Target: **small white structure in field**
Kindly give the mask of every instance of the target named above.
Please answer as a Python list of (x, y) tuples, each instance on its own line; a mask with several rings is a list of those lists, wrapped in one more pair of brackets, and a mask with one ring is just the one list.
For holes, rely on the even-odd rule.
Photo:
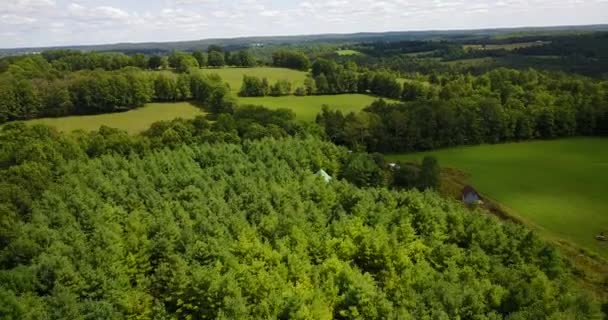
[(322, 178), (328, 183), (334, 179), (325, 171), (326, 170), (320, 169), (316, 174), (316, 175), (321, 177)]

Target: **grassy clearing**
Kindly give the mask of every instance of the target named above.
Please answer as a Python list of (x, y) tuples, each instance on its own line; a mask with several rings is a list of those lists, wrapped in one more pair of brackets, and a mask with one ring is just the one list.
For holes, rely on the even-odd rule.
[(57, 118), (46, 118), (27, 121), (28, 124), (43, 124), (55, 127), (60, 131), (68, 132), (78, 130), (92, 131), (97, 130), (103, 125), (128, 131), (129, 133), (134, 134), (141, 132), (149, 128), (152, 123), (165, 120), (172, 120), (176, 118), (190, 119), (205, 113), (198, 108), (187, 102), (181, 102), (179, 103), (154, 103), (148, 104), (144, 107), (126, 112), (97, 115), (83, 116), (73, 116)]
[(314, 121), (316, 117), (321, 111), (323, 105), (327, 105), (332, 109), (339, 109), (346, 113), (359, 111), (368, 106), (378, 98), (366, 95), (358, 94), (344, 94), (342, 95), (334, 95), (312, 96), (299, 97), (295, 96), (273, 97), (265, 97), (239, 98), (239, 104), (246, 104), (261, 105), (271, 109), (275, 109), (284, 108), (293, 110), (296, 114), (297, 118), (304, 121)]
[(358, 51), (354, 50), (337, 50), (336, 53), (341, 56), (347, 56), (358, 55), (362, 55), (362, 53)]
[(223, 80), (229, 84), (233, 93), (238, 93), (242, 85), (243, 77), (244, 75), (260, 77), (261, 78), (267, 78), (271, 84), (279, 80), (287, 80), (291, 82), (294, 89), (303, 85), (307, 75), (306, 72), (283, 68), (263, 67), (258, 67), (254, 68), (215, 68), (201, 69), (201, 72), (208, 74), (218, 74)]
[(608, 139), (590, 138), (579, 138), (565, 140), (532, 142), (457, 148), (424, 153), (388, 156), (394, 160), (419, 160), (426, 154), (434, 154), (442, 165), (454, 167), (464, 171), (469, 175), (468, 181), (483, 193), (511, 209), (548, 237), (562, 239), (597, 253), (603, 257), (608, 259), (608, 243), (598, 241), (593, 238), (602, 231), (608, 231)]

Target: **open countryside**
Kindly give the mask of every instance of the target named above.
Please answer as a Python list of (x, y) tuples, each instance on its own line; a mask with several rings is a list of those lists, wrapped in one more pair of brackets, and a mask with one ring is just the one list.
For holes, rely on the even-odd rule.
[(177, 103), (152, 103), (148, 104), (143, 107), (119, 113), (113, 113), (97, 115), (72, 116), (56, 118), (47, 118), (28, 120), (27, 123), (32, 125), (41, 124), (57, 128), (57, 130), (64, 132), (70, 132), (76, 130), (92, 131), (97, 130), (102, 126), (105, 126), (124, 130), (132, 134), (137, 134), (149, 128), (151, 124), (160, 121), (166, 121), (178, 118), (187, 119), (192, 119), (200, 115), (206, 115), (201, 109), (187, 102), (179, 102)]
[[(223, 1), (108, 0), (66, 1), (31, 0), (0, 7), (11, 28), (10, 41), (0, 36), (0, 45), (25, 47), (0, 49), (0, 319), (117, 319), (346, 319), (604, 320), (608, 312), (608, 25), (590, 25), (598, 19), (584, 15), (585, 10), (605, 19), (608, 1), (577, 1), (577, 15), (553, 0), (549, 12), (542, 3), (502, 5), (480, 0), (465, 2), (419, 1), (426, 14), (414, 14), (434, 28), (451, 26), (459, 30), (370, 32), (364, 30), (410, 23), (411, 3), (392, 1), (388, 7), (358, 1), (325, 5), (265, 1), (263, 8), (247, 0)], [(466, 30), (484, 23), (515, 25), (557, 22), (565, 15), (582, 26)], [(228, 38), (247, 29), (258, 34), (284, 32), (285, 36)], [(194, 36), (210, 39), (170, 42), (159, 40)], [(303, 35), (328, 28), (329, 34), (293, 36), (296, 25)], [(94, 39), (108, 45), (86, 45)]]
[(483, 194), (497, 200), (550, 238), (565, 239), (608, 258), (608, 243), (598, 241), (594, 238), (601, 232), (608, 232), (608, 139), (586, 138), (464, 147), (421, 153), (388, 156), (392, 160), (419, 161), (424, 155), (433, 154), (443, 166), (453, 167), (464, 171), (468, 176), (468, 182)]
[(243, 81), (243, 75), (252, 76), (262, 78), (266, 78), (271, 84), (279, 80), (286, 80), (290, 82), (293, 88), (302, 86), (307, 75), (307, 72), (284, 68), (266, 67), (254, 67), (252, 68), (211, 68), (201, 69), (202, 74), (216, 74), (220, 76), (224, 82), (228, 83), (232, 92), (237, 93), (241, 88)]
[(358, 112), (368, 106), (378, 98), (361, 94), (343, 94), (339, 95), (307, 96), (300, 97), (296, 96), (268, 97), (238, 97), (239, 104), (261, 105), (271, 109), (291, 109), (299, 120), (308, 121), (315, 121), (316, 116), (321, 112), (323, 106), (327, 106), (332, 109), (337, 109), (345, 113), (354, 112)]

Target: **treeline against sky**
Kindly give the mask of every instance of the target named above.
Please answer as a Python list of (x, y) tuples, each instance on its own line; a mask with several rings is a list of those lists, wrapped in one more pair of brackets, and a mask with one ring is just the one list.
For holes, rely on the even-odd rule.
[[(201, 118), (158, 123), (140, 136), (104, 127), (99, 132), (62, 134), (44, 126), (28, 126), (18, 123), (0, 126), (0, 316), (9, 319), (137, 319), (168, 318), (214, 319), (400, 319), (404, 318), (549, 319), (600, 319), (600, 306), (589, 296), (580, 292), (571, 278), (573, 271), (556, 250), (528, 230), (464, 208), (433, 193), (391, 191), (384, 188), (360, 188), (342, 179), (350, 170), (349, 159), (356, 156), (339, 146), (314, 138), (310, 131), (293, 122), (293, 113), (244, 108), (210, 123)], [(314, 173), (323, 168), (335, 178), (329, 183)]]

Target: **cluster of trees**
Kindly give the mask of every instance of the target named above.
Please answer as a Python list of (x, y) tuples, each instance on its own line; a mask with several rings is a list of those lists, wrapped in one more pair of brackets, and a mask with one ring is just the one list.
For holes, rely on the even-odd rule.
[(294, 50), (282, 49), (279, 50), (274, 52), (272, 56), (273, 63), (272, 61), (273, 66), (294, 69), (298, 70), (307, 71), (310, 67), (310, 61), (308, 57), (303, 53), (299, 51)]
[(238, 96), (247, 97), (261, 97), (269, 95), (272, 96), (284, 96), (292, 94), (292, 84), (287, 80), (279, 80), (272, 85), (271, 86), (266, 78), (261, 78), (253, 76), (249, 76), (245, 75), (243, 78), (243, 83), (240, 91)]
[(393, 175), (392, 185), (399, 187), (409, 189), (428, 190), (426, 189), (435, 190), (439, 190), (441, 183), (441, 177), (440, 168), (437, 159), (432, 156), (426, 156), (419, 167), (410, 163), (404, 163), (400, 162), (392, 169)]
[(314, 80), (315, 93), (321, 94), (360, 93), (371, 93), (380, 96), (394, 99), (398, 99), (401, 94), (401, 87), (396, 74), (382, 70), (377, 71), (365, 70), (360, 70), (356, 63), (351, 61), (344, 64), (339, 64), (334, 61), (320, 58), (313, 63), (311, 74)]
[[(10, 124), (0, 127), (0, 316), (9, 319), (149, 319), (153, 318), (230, 319), (457, 319), (601, 319), (600, 306), (571, 280), (572, 270), (555, 249), (521, 226), (500, 222), (487, 215), (475, 214), (433, 193), (397, 192), (382, 188), (358, 187), (339, 178), (358, 168), (376, 180), (373, 155), (349, 154), (346, 149), (311, 137), (239, 141), (238, 127), (277, 129), (290, 114), (250, 108), (227, 114), (213, 124), (200, 119), (157, 124), (141, 137), (108, 128), (92, 133), (60, 134), (47, 127)], [(322, 168), (336, 178), (328, 183), (313, 173)]]
[(50, 79), (28, 79), (7, 73), (0, 76), (0, 123), (17, 120), (23, 120), (41, 117), (55, 117), (68, 115), (95, 114), (123, 111), (139, 107), (151, 101), (178, 101), (195, 100), (213, 111), (230, 110), (235, 104), (230, 95), (229, 88), (219, 77), (206, 75), (196, 72), (178, 75), (168, 73), (148, 74), (136, 69), (125, 69), (118, 71), (84, 71), (69, 73), (66, 77)]
[(206, 53), (200, 50), (189, 52), (174, 51), (167, 55), (145, 55), (140, 53), (131, 55), (111, 52), (85, 52), (73, 50), (48, 50), (39, 55), (35, 55), (4, 58), (0, 59), (0, 72), (21, 67), (28, 64), (34, 63), (38, 64), (47, 63), (47, 68), (51, 69), (57, 73), (73, 72), (83, 70), (93, 70), (100, 69), (108, 71), (119, 70), (129, 67), (154, 70), (171, 68), (183, 73), (191, 68), (208, 67), (222, 67), (227, 65), (239, 67), (252, 67), (258, 65), (254, 55), (248, 50), (242, 50), (233, 52), (225, 51), (222, 47), (211, 45)]
[(495, 143), (541, 138), (547, 139), (580, 135), (608, 135), (608, 84), (580, 77), (556, 74), (539, 73), (533, 70), (521, 71), (506, 69), (498, 69), (478, 77), (468, 75), (431, 77), (420, 80), (408, 80), (404, 85), (402, 97), (403, 103), (395, 104), (378, 101), (360, 113), (343, 114), (339, 111), (323, 110), (316, 121), (324, 127), (328, 137), (333, 141), (353, 148), (366, 147), (369, 151), (396, 152), (424, 150), (468, 144)]
[(193, 53), (177, 52), (173, 52), (168, 58), (169, 66), (179, 72), (183, 72), (187, 71), (191, 68), (208, 67), (222, 67), (226, 65), (240, 67), (254, 67), (257, 63), (252, 53), (248, 50), (243, 50), (235, 52), (224, 51), (220, 46), (210, 46), (207, 51), (207, 54), (200, 50), (194, 51)]

